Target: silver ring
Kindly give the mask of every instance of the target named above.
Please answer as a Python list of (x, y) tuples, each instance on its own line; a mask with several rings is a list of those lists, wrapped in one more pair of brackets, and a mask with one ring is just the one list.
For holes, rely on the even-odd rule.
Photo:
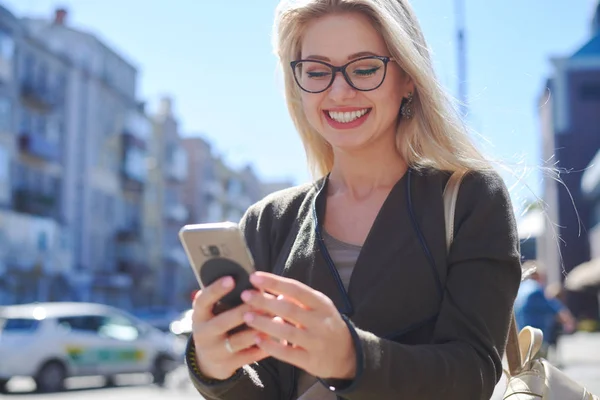
[(229, 340), (229, 338), (226, 338), (224, 344), (227, 351), (232, 354), (234, 353), (234, 351)]

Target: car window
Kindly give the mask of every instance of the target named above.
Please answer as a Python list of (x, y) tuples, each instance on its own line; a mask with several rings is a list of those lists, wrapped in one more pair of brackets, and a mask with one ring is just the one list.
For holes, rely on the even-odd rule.
[(31, 332), (35, 331), (38, 327), (40, 321), (32, 318), (7, 318), (0, 321), (0, 331), (5, 332)]
[(104, 318), (101, 326), (99, 330), (99, 335), (115, 339), (125, 341), (130, 341), (135, 340), (140, 336), (140, 332), (131, 320), (121, 315), (112, 315)]
[(92, 333), (93, 334), (97, 334), (99, 331), (103, 321), (103, 317), (91, 315), (92, 316), (87, 316), (82, 316), (64, 317), (58, 318), (58, 324), (62, 327), (72, 331)]

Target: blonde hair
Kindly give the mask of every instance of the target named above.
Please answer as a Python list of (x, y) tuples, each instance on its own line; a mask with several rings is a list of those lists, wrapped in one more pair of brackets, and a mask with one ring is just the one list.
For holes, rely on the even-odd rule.
[(398, 126), (396, 143), (399, 153), (411, 168), (431, 168), (450, 171), (470, 169), (481, 170), (491, 169), (491, 165), (470, 140), (466, 129), (452, 104), (451, 99), (438, 82), (434, 72), (427, 45), (418, 22), (408, 0), (282, 0), (277, 8), (274, 29), (274, 49), (283, 69), (286, 101), (292, 119), (299, 133), (305, 149), (308, 165), (314, 177), (322, 177), (332, 170), (334, 156), (330, 145), (309, 123), (302, 108), (301, 93), (296, 84), (289, 63), (301, 57), (301, 39), (307, 23), (317, 18), (334, 13), (359, 12), (369, 17), (374, 26), (383, 36), (391, 55), (414, 82), (415, 90), (412, 107), (413, 117), (409, 120), (403, 120)]

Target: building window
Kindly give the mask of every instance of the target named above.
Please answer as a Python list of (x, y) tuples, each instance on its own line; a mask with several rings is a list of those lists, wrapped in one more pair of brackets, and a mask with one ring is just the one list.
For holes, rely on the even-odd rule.
[(0, 30), (0, 80), (9, 81), (12, 77), (13, 64), (12, 61), (14, 56), (15, 48), (15, 44), (13, 38), (6, 31)]
[(48, 88), (49, 74), (47, 65), (45, 63), (41, 63), (39, 67), (37, 79), (37, 87), (42, 93), (46, 92)]
[(20, 124), (19, 129), (21, 134), (30, 134), (32, 129), (32, 117), (28, 110), (24, 108), (21, 109)]
[(13, 57), (15, 48), (15, 44), (14, 40), (10, 34), (4, 30), (0, 30), (0, 56), (2, 59), (10, 61)]
[(11, 110), (12, 110), (11, 103), (9, 99), (4, 97), (0, 97), (0, 132), (11, 132), (12, 119)]
[(11, 187), (10, 182), (10, 159), (8, 150), (4, 146), (0, 146), (0, 203), (8, 203), (10, 200)]
[(35, 62), (34, 58), (31, 54), (27, 54), (24, 59), (23, 74), (23, 81), (26, 82), (32, 83), (35, 75)]
[(582, 99), (582, 100), (589, 101), (600, 101), (600, 84), (586, 84), (581, 87), (580, 91), (580, 95)]

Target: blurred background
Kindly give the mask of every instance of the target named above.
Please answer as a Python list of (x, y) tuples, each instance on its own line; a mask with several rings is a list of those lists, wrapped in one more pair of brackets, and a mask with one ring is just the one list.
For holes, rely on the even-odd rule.
[[(181, 346), (189, 330), (189, 309), (197, 284), (176, 234), (185, 223), (238, 221), (249, 205), (276, 190), (309, 181), (302, 148), (284, 104), (281, 78), (271, 46), (271, 27), (277, 0), (245, 1), (71, 0), (0, 0), (0, 392), (20, 393), (20, 398), (142, 397), (163, 396), (196, 398), (181, 367)], [(517, 311), (548, 327), (549, 358), (600, 395), (600, 326), (599, 322), (600, 248), (600, 4), (597, 0), (543, 1), (412, 0), (431, 48), (439, 79), (455, 98), (480, 147), (506, 167), (500, 171), (508, 183), (519, 223), (523, 261), (533, 261), (540, 271)], [(527, 299), (542, 289), (548, 303), (530, 311)], [(141, 372), (147, 375), (123, 380), (117, 376)], [(96, 375), (103, 380), (75, 379), (74, 375)], [(45, 351), (55, 344), (67, 353)], [(16, 348), (37, 350), (29, 357)]]

